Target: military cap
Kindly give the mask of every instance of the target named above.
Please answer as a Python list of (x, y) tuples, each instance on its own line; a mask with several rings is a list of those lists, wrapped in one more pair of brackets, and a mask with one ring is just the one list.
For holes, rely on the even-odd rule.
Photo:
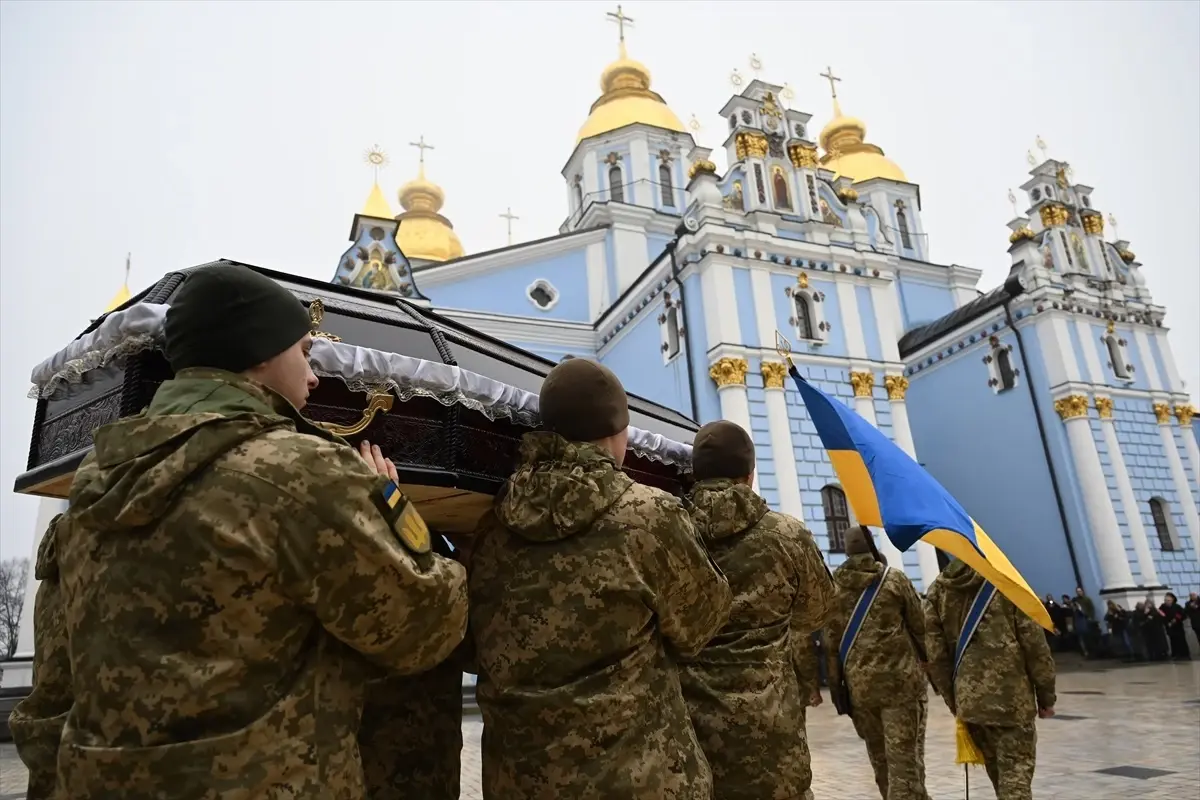
[(698, 480), (717, 478), (745, 478), (753, 472), (756, 461), (753, 441), (747, 432), (737, 424), (723, 419), (704, 425), (696, 435), (693, 445), (693, 475)]
[(873, 538), (869, 529), (862, 525), (849, 528), (846, 532), (843, 540), (844, 552), (847, 556), (861, 554), (874, 553)]
[(269, 360), (300, 341), (311, 328), (311, 322), (304, 306), (294, 295), (271, 279), (241, 265), (223, 264), (199, 269), (189, 274), (171, 301), (164, 322), (165, 355), (174, 371), (192, 367), (204, 367), (241, 372)]
[(539, 397), (540, 416), (544, 428), (572, 441), (596, 441), (619, 433), (629, 426), (628, 397), (618, 377), (606, 367), (592, 360), (577, 357), (564, 360), (550, 370), (542, 385)]

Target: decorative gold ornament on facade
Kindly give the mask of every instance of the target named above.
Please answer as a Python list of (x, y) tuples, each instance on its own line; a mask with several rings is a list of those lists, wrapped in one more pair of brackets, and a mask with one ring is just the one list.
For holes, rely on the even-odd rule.
[(1111, 398), (1107, 397), (1098, 396), (1094, 398), (1094, 405), (1098, 412), (1099, 418), (1103, 420), (1113, 418), (1113, 402)]
[(1155, 403), (1152, 407), (1154, 413), (1157, 421), (1160, 424), (1169, 424), (1172, 415), (1170, 406), (1166, 403)]
[(1176, 405), (1174, 409), (1175, 415), (1178, 420), (1180, 425), (1184, 427), (1189, 427), (1196, 412), (1196, 408), (1189, 403), (1184, 405)]
[(1083, 214), (1081, 217), (1082, 226), (1086, 233), (1093, 235), (1102, 236), (1104, 231), (1104, 218), (1100, 213)]
[(691, 164), (688, 171), (689, 180), (699, 173), (715, 174), (717, 170), (715, 163), (709, 160), (702, 159), (698, 159)]
[(1109, 320), (1106, 325), (1106, 334), (1113, 334), (1115, 330), (1115, 323), (1111, 320)]
[(890, 401), (904, 401), (909, 383), (907, 378), (900, 375), (886, 375), (884, 379), (884, 385)]
[(1129, 264), (1135, 261), (1136, 257), (1133, 251), (1122, 248), (1118, 250), (1118, 254), (1125, 263)]
[(873, 393), (874, 381), (874, 375), (870, 372), (856, 372), (852, 371), (849, 375), (849, 380), (854, 392), (855, 397), (871, 397)]
[(1056, 400), (1054, 406), (1056, 411), (1062, 420), (1066, 421), (1087, 416), (1088, 410), (1088, 401), (1086, 395), (1070, 395)]
[(785, 376), (787, 375), (787, 368), (785, 364), (777, 362), (763, 361), (761, 364), (761, 371), (764, 383), (764, 387), (768, 389), (783, 389)]
[(1042, 207), (1039, 211), (1043, 227), (1052, 227), (1066, 224), (1069, 216), (1067, 209), (1062, 205), (1051, 204)]
[(1009, 242), (1013, 244), (1023, 240), (1033, 239), (1035, 235), (1031, 228), (1024, 226), (1012, 232), (1011, 232), (1008, 238)]
[(750, 132), (742, 132), (737, 134), (735, 141), (736, 158), (740, 161), (748, 157), (759, 158), (765, 158), (768, 151), (768, 143), (766, 137), (761, 134)]
[(809, 280), (806, 272), (800, 272), (797, 278), (797, 283), (799, 288), (806, 291), (809, 287)]
[(709, 374), (719, 388), (738, 385), (745, 385), (748, 364), (745, 359), (734, 357), (724, 357), (713, 364), (710, 368)]
[(852, 187), (845, 186), (836, 190), (835, 194), (842, 202), (847, 204), (856, 202), (858, 198), (858, 194)]
[(323, 302), (318, 298), (311, 301), (309, 305), (309, 317), (312, 331), (311, 335), (315, 338), (323, 338), (333, 341), (341, 342), (341, 338), (332, 334), (318, 330), (323, 320), (324, 312)]
[(796, 168), (802, 168), (815, 169), (818, 165), (819, 161), (817, 148), (814, 146), (793, 143), (788, 145), (788, 152), (789, 158)]

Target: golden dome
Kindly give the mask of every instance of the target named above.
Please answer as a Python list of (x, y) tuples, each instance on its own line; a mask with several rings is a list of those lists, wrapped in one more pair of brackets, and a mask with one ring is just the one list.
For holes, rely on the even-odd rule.
[(445, 194), (440, 187), (426, 179), (423, 164), (419, 168), (418, 177), (402, 186), (398, 193), (399, 199), (404, 211), (394, 218), (401, 222), (396, 236), (398, 245), (405, 256), (411, 259), (439, 262), (447, 261), (464, 255), (464, 249), (449, 220), (438, 213), (444, 204)]
[(875, 178), (882, 178), (903, 182), (909, 182), (900, 167), (885, 156), (883, 150), (877, 146), (865, 142), (866, 126), (861, 120), (843, 115), (835, 97), (834, 101), (834, 117), (822, 130), (819, 137), (820, 144), (826, 152), (820, 159), (822, 165), (838, 174), (857, 182)]
[(392, 219), (394, 215), (377, 181), (371, 191), (361, 213), (364, 216), (380, 219)]
[(650, 89), (651, 77), (649, 70), (641, 63), (629, 58), (622, 41), (618, 59), (607, 66), (601, 74), (602, 95), (591, 105), (590, 114), (578, 133), (577, 142), (636, 123), (640, 123), (678, 132), (686, 130), (676, 115), (669, 109), (660, 95)]

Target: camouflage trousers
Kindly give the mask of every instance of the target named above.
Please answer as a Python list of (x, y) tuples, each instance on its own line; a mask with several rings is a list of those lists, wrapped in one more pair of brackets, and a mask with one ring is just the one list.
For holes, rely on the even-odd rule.
[(986, 770), (995, 790), (997, 800), (1032, 800), (1032, 782), (1035, 768), (1037, 733), (1035, 723), (1031, 721), (1025, 725), (1015, 726), (987, 726), (968, 723), (967, 728), (973, 740), (984, 757)]
[(411, 676), (390, 676), (368, 684), (358, 739), (366, 787), (366, 800), (457, 800), (460, 795), (460, 761), (462, 745), (462, 672), (459, 664), (450, 659), (427, 672)]
[(927, 701), (922, 698), (902, 705), (875, 708), (853, 707), (852, 718), (856, 732), (864, 740), (877, 785), (884, 800), (928, 800), (925, 788), (924, 749), (927, 713)]

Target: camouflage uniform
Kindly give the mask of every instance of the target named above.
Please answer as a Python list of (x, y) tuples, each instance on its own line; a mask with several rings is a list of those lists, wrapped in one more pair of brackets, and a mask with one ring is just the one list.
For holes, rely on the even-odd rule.
[[(470, 639), (464, 639), (455, 654), (428, 671), (412, 676), (390, 675), (369, 683), (358, 738), (366, 786), (366, 800), (458, 800), (460, 793), (463, 706), (462, 701), (463, 654)], [(452, 555), (439, 535), (433, 538), (433, 551), (446, 556)]]
[(193, 368), (162, 384), (146, 413), (101, 427), (71, 489), (71, 508), (58, 527), (59, 560), (75, 695), (59, 751), (59, 783), (66, 797), (183, 800), (318, 797), (357, 800), (365, 794), (357, 741), (365, 682), (387, 670), (408, 674), (429, 669), (449, 655), (464, 635), (467, 614), (464, 569), (450, 560), (401, 546), (402, 534), (421, 522), (387, 479), (377, 475), (345, 444), (305, 420), (277, 394), (237, 374)]
[(36, 559), (34, 576), (39, 582), (34, 609), (34, 634), (33, 685), (31, 693), (16, 706), (10, 716), (10, 727), (19, 756), (29, 770), (27, 800), (44, 800), (55, 797), (58, 749), (63, 727), (72, 704), (71, 677), (67, 635), (64, 619), (56, 549), (58, 523), (62, 518), (61, 513), (51, 521), (40, 543)]
[(491, 800), (708, 800), (712, 790), (712, 774), (693, 733), (670, 651), (693, 656), (725, 622), (730, 604), (729, 586), (710, 561), (679, 501), (661, 491), (633, 482), (599, 446), (571, 441), (549, 431), (526, 434), (519, 466), (478, 528), (470, 564), (471, 633), (478, 662), (477, 694), (484, 721), (482, 748), (484, 794)]
[[(879, 789), (884, 800), (921, 800), (928, 797), (925, 787), (924, 750), (927, 709), (926, 677), (914, 649), (914, 642), (923, 646), (925, 627), (920, 601), (913, 585), (900, 569), (888, 569), (870, 610), (860, 626), (858, 636), (845, 664), (845, 679), (850, 693), (852, 718), (857, 734), (864, 740)], [(850, 555), (833, 573), (838, 596), (826, 627), (827, 659), (831, 685), (836, 685), (842, 673), (838, 655), (851, 615), (864, 589), (886, 568), (868, 553)]]
[(1052, 708), (1055, 703), (1055, 665), (1042, 628), (998, 592), (992, 600), (963, 656), (957, 675), (952, 671), (959, 633), (983, 578), (963, 562), (956, 560), (931, 584), (926, 598), (927, 642), (932, 678), (951, 710), (966, 723), (969, 733), (985, 758), (985, 765), (999, 800), (1029, 800), (1036, 759), (1036, 716), (1039, 708)]
[(813, 774), (802, 720), (812, 683), (802, 689), (797, 678), (794, 647), (797, 640), (811, 643), (810, 632), (822, 625), (833, 590), (820, 553), (811, 535), (798, 520), (775, 512), (748, 485), (717, 477), (696, 483), (691, 496), (693, 523), (729, 582), (733, 597), (729, 620), (697, 656), (681, 660), (680, 679), (696, 733), (713, 771), (714, 797), (718, 800), (800, 798), (810, 787)]

